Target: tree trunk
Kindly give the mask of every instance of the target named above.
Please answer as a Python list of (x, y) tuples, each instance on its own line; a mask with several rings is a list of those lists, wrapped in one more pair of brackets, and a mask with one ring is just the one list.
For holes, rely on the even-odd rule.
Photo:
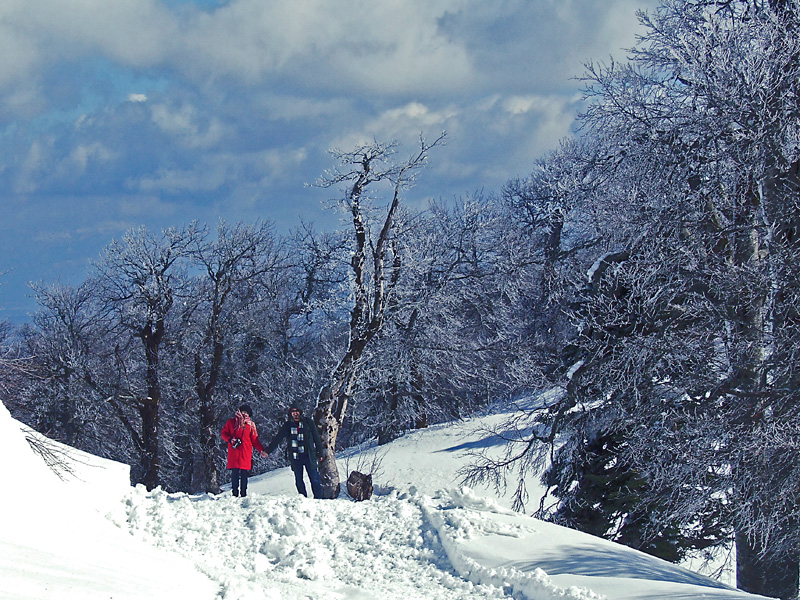
[(329, 499), (337, 498), (340, 490), (340, 478), (335, 459), (336, 442), (341, 425), (349, 400), (354, 379), (356, 375), (358, 359), (363, 351), (365, 344), (356, 340), (351, 340), (350, 347), (344, 358), (337, 367), (329, 383), (321, 389), (314, 414), (315, 422), (319, 431), (324, 451), (319, 471), (324, 499)]
[[(179, 450), (179, 466), (178, 491), (189, 493), (194, 493), (198, 492), (195, 478), (196, 464), (195, 457), (188, 444)], [(189, 442), (188, 437), (184, 436), (184, 442)]]
[(419, 429), (428, 428), (428, 423), (427, 404), (423, 390), (423, 377), (416, 365), (416, 363), (412, 363), (411, 370), (412, 394), (412, 399), (414, 403), (415, 412), (414, 423), (414, 428)]
[(159, 414), (161, 399), (161, 394), (159, 378), (159, 352), (160, 344), (164, 334), (164, 321), (158, 321), (154, 329), (151, 324), (141, 330), (141, 338), (145, 346), (146, 366), (146, 386), (148, 397), (143, 399), (139, 410), (142, 421), (142, 436), (143, 444), (142, 467), (143, 471), (142, 482), (149, 491), (160, 485), (159, 442)]
[[(340, 492), (340, 478), (334, 452), (326, 451), (319, 465), (319, 472), (323, 499), (334, 499), (338, 497)], [(324, 448), (328, 448), (335, 447), (336, 439), (338, 435), (339, 425), (335, 420), (327, 420), (320, 431), (321, 440)]]
[(214, 394), (222, 362), (224, 345), (218, 341), (214, 343), (213, 355), (207, 381), (204, 381), (201, 357), (195, 353), (195, 383), (199, 404), (200, 428), (200, 442), (202, 450), (203, 479), (206, 492), (216, 494), (220, 493), (220, 479), (216, 459), (217, 438), (216, 421), (217, 416), (214, 403)]
[[(745, 304), (734, 294), (729, 303), (735, 340), (740, 349), (735, 357), (740, 367), (732, 382), (735, 388), (751, 395), (747, 398), (740, 399), (739, 417), (748, 425), (763, 418), (763, 407), (756, 399), (766, 386), (765, 365), (768, 354), (766, 329), (771, 329), (769, 321), (771, 317), (766, 295), (750, 295)], [(788, 600), (797, 598), (800, 581), (800, 559), (783, 551), (772, 552), (745, 532), (737, 531), (735, 537), (737, 556), (737, 588), (751, 593)], [(775, 177), (770, 177), (757, 190), (754, 185), (746, 195), (740, 211), (739, 234), (733, 247), (735, 251), (732, 262), (735, 267), (753, 266), (762, 261), (768, 261), (771, 248), (761, 240), (771, 237), (760, 233), (759, 224), (760, 211), (773, 204)], [(757, 515), (761, 519), (768, 515)]]
[(159, 484), (159, 442), (158, 438), (159, 432), (159, 412), (157, 403), (150, 398), (143, 399), (143, 401), (139, 411), (142, 419), (142, 428), (144, 447), (142, 457), (142, 476), (141, 481), (149, 491), (155, 489)]
[(388, 444), (399, 436), (397, 419), (398, 401), (398, 387), (396, 378), (392, 376), (390, 379), (388, 394), (388, 410), (386, 411), (385, 420), (379, 430), (378, 435), (378, 446)]
[(216, 461), (217, 435), (215, 427), (216, 419), (216, 413), (212, 405), (203, 405), (200, 410), (201, 431), (200, 432), (202, 448), (203, 470), (203, 479), (206, 492), (216, 494), (220, 493), (220, 482), (219, 473)]
[(321, 389), (314, 415), (314, 420), (319, 431), (322, 444), (324, 450), (322, 459), (319, 466), (319, 470), (323, 499), (333, 499), (338, 497), (340, 489), (340, 478), (335, 459), (335, 450), (340, 424), (336, 417), (337, 407), (342, 401), (332, 390), (331, 384)]

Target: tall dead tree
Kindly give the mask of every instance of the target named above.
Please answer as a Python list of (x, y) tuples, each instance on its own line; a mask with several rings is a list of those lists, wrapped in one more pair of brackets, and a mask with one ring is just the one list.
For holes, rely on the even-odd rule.
[[(345, 184), (346, 194), (342, 202), (352, 221), (352, 241), (350, 265), (352, 306), (350, 311), (349, 334), (347, 346), (325, 385), (320, 390), (314, 414), (325, 450), (320, 469), (324, 498), (338, 497), (340, 480), (335, 458), (336, 441), (359, 373), (359, 362), (365, 349), (381, 328), (393, 288), (398, 279), (400, 265), (393, 260), (396, 218), (401, 199), (401, 193), (413, 183), (415, 173), (426, 164), (429, 150), (444, 142), (446, 136), (443, 132), (433, 143), (428, 143), (421, 135), (419, 151), (401, 163), (393, 162), (398, 144), (376, 142), (360, 146), (349, 152), (332, 152), (339, 166), (318, 183), (322, 188)], [(368, 191), (389, 184), (392, 193), (382, 220), (372, 220), (374, 205)], [(373, 230), (372, 224), (380, 226)]]

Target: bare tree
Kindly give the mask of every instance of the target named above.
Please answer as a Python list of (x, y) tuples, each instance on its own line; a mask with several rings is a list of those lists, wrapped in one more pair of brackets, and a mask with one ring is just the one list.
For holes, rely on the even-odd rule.
[[(352, 221), (351, 278), (352, 306), (350, 310), (349, 336), (346, 349), (319, 394), (314, 415), (325, 449), (320, 472), (324, 496), (330, 498), (338, 496), (340, 485), (338, 469), (335, 460), (336, 441), (359, 372), (359, 362), (366, 347), (377, 334), (383, 323), (388, 303), (399, 273), (394, 269), (392, 244), (395, 238), (395, 219), (400, 206), (401, 194), (414, 179), (414, 173), (425, 165), (430, 149), (444, 141), (445, 135), (441, 134), (433, 143), (428, 143), (421, 136), (419, 152), (399, 164), (391, 161), (396, 149), (396, 143), (385, 144), (376, 142), (358, 147), (350, 152), (334, 151), (333, 155), (339, 164), (337, 169), (329, 173), (318, 184), (324, 187), (346, 184), (346, 194), (342, 202)], [(372, 189), (385, 184), (390, 186), (390, 197), (382, 219), (377, 220), (377, 231), (373, 231), (372, 205), (369, 195)]]
[(96, 264), (102, 302), (116, 318), (116, 322), (121, 331), (130, 333), (141, 342), (144, 355), (144, 386), (131, 397), (111, 399), (121, 404), (117, 414), (123, 415), (122, 404), (132, 402), (140, 420), (140, 426), (136, 429), (128, 427), (141, 459), (141, 481), (149, 490), (160, 484), (160, 412), (162, 399), (161, 374), (159, 355), (167, 330), (167, 317), (173, 306), (177, 287), (182, 280), (179, 261), (185, 259), (189, 248), (201, 232), (194, 226), (180, 231), (170, 228), (157, 237), (143, 228), (130, 231), (119, 241), (115, 241), (105, 248), (101, 258)]
[(197, 332), (197, 340), (191, 346), (195, 393), (197, 397), (203, 472), (203, 486), (207, 492), (219, 493), (219, 475), (216, 458), (218, 417), (215, 393), (222, 373), (224, 353), (234, 343), (234, 337), (244, 326), (243, 319), (260, 295), (275, 295), (266, 286), (269, 273), (285, 268), (285, 258), (277, 247), (270, 223), (251, 225), (239, 224), (231, 228), (221, 221), (216, 231), (216, 238), (210, 242), (199, 236), (195, 236), (188, 248), (188, 257), (204, 271), (197, 279), (186, 302), (182, 321), (188, 330)]
[(112, 359), (104, 316), (97, 300), (97, 288), (94, 281), (88, 280), (78, 286), (33, 284), (33, 288), (40, 310), (32, 316), (32, 326), (23, 328), (22, 337), (30, 368), (22, 395), (27, 398), (32, 409), (27, 418), (38, 430), (70, 445), (90, 451), (100, 452), (99, 440), (102, 420), (96, 416), (107, 412), (105, 398), (108, 391), (103, 384), (104, 363)]

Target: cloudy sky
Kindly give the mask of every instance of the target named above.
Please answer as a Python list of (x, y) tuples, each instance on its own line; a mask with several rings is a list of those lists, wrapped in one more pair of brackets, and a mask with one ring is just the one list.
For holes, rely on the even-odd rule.
[(581, 83), (575, 80), (587, 61), (623, 57), (638, 30), (636, 9), (652, 9), (655, 0), (3, 0), (0, 4), (0, 268), (0, 317), (20, 321), (34, 308), (28, 281), (78, 283), (86, 276), (88, 264), (112, 239), (141, 224), (155, 231), (195, 220), (205, 223), (270, 220), (283, 232), (305, 220), (325, 229), (338, 221), (326, 202), (335, 191), (305, 187), (332, 165), (328, 149), (350, 149), (360, 141), (396, 139), (411, 152), (421, 132), (431, 139), (447, 130), (448, 144), (436, 150), (412, 194), (446, 199), (480, 190), (491, 194), (510, 178), (527, 174), (533, 161), (569, 133), (579, 104)]

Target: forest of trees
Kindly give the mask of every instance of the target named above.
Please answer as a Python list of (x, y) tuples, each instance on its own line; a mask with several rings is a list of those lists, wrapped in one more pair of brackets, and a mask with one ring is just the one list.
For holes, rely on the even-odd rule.
[(496, 273), (506, 272), (492, 232), (500, 218), (488, 200), (469, 198), (420, 212), (410, 212), (401, 199), (432, 150), (444, 142), (444, 133), (430, 144), (420, 137), (420, 147), (404, 161), (396, 144), (376, 142), (332, 155), (336, 165), (318, 185), (343, 188), (339, 207), (350, 223), (337, 231), (321, 233), (304, 223), (287, 235), (278, 235), (269, 223), (206, 226), (197, 223), (156, 233), (141, 227), (108, 244), (81, 285), (34, 284), (39, 310), (20, 328), (4, 327), (3, 400), (16, 417), (48, 435), (84, 450), (130, 464), (134, 483), (186, 492), (219, 492), (225, 467), (218, 431), (244, 401), (254, 408), (262, 436), (268, 439), (282, 423), (288, 405), (299, 405), (314, 414), (327, 449), (322, 474), (328, 498), (339, 494), (336, 450), (374, 437), (384, 444), (409, 429), (465, 416), (508, 393), (502, 372), (510, 346), (498, 342), (499, 309), (481, 295)]
[(739, 588), (769, 596), (795, 599), (798, 589), (798, 523), (800, 460), (797, 446), (800, 418), (798, 400), (800, 192), (800, 4), (790, 0), (666, 0), (654, 14), (640, 15), (647, 32), (624, 64), (589, 65), (586, 73), (587, 107), (581, 118), (581, 134), (544, 159), (527, 179), (508, 185), (507, 196), (540, 226), (542, 245), (559, 236), (548, 299), (560, 309), (559, 338), (539, 361), (545, 385), (561, 390), (545, 405), (526, 414), (527, 434), (514, 440), (503, 460), (478, 457), (469, 477), (501, 483), (518, 468), (542, 471), (550, 493), (540, 504), (539, 514), (673, 560), (734, 543)]
[[(522, 410), (496, 433), (509, 439), (505, 457), (476, 454), (465, 480), (516, 486), (518, 507), (534, 504), (538, 515), (674, 561), (735, 549), (739, 588), (786, 599), (797, 597), (800, 572), (800, 473), (797, 353), (800, 349), (800, 6), (798, 0), (665, 0), (652, 14), (640, 14), (646, 32), (624, 63), (589, 64), (585, 75), (586, 99), (579, 132), (495, 193), (475, 194), (413, 211), (402, 200), (417, 171), (442, 152), (443, 137), (421, 143), (405, 160), (396, 144), (377, 142), (332, 155), (335, 166), (318, 185), (340, 189), (343, 228), (322, 233), (306, 223), (280, 236), (267, 222), (189, 226), (157, 233), (140, 228), (109, 244), (81, 285), (37, 284), (38, 311), (26, 326), (1, 328), (4, 401), (17, 418), (71, 445), (131, 464), (134, 482), (191, 492), (218, 492), (224, 464), (217, 431), (243, 400), (253, 406), (264, 437), (272, 434), (291, 403), (313, 411), (329, 453), (322, 471), (327, 497), (335, 496), (339, 485), (334, 450), (370, 439), (385, 443), (411, 428), (467, 416), (497, 401), (511, 401), (548, 391), (540, 405)], [(541, 472), (549, 495), (529, 499), (520, 474)]]

